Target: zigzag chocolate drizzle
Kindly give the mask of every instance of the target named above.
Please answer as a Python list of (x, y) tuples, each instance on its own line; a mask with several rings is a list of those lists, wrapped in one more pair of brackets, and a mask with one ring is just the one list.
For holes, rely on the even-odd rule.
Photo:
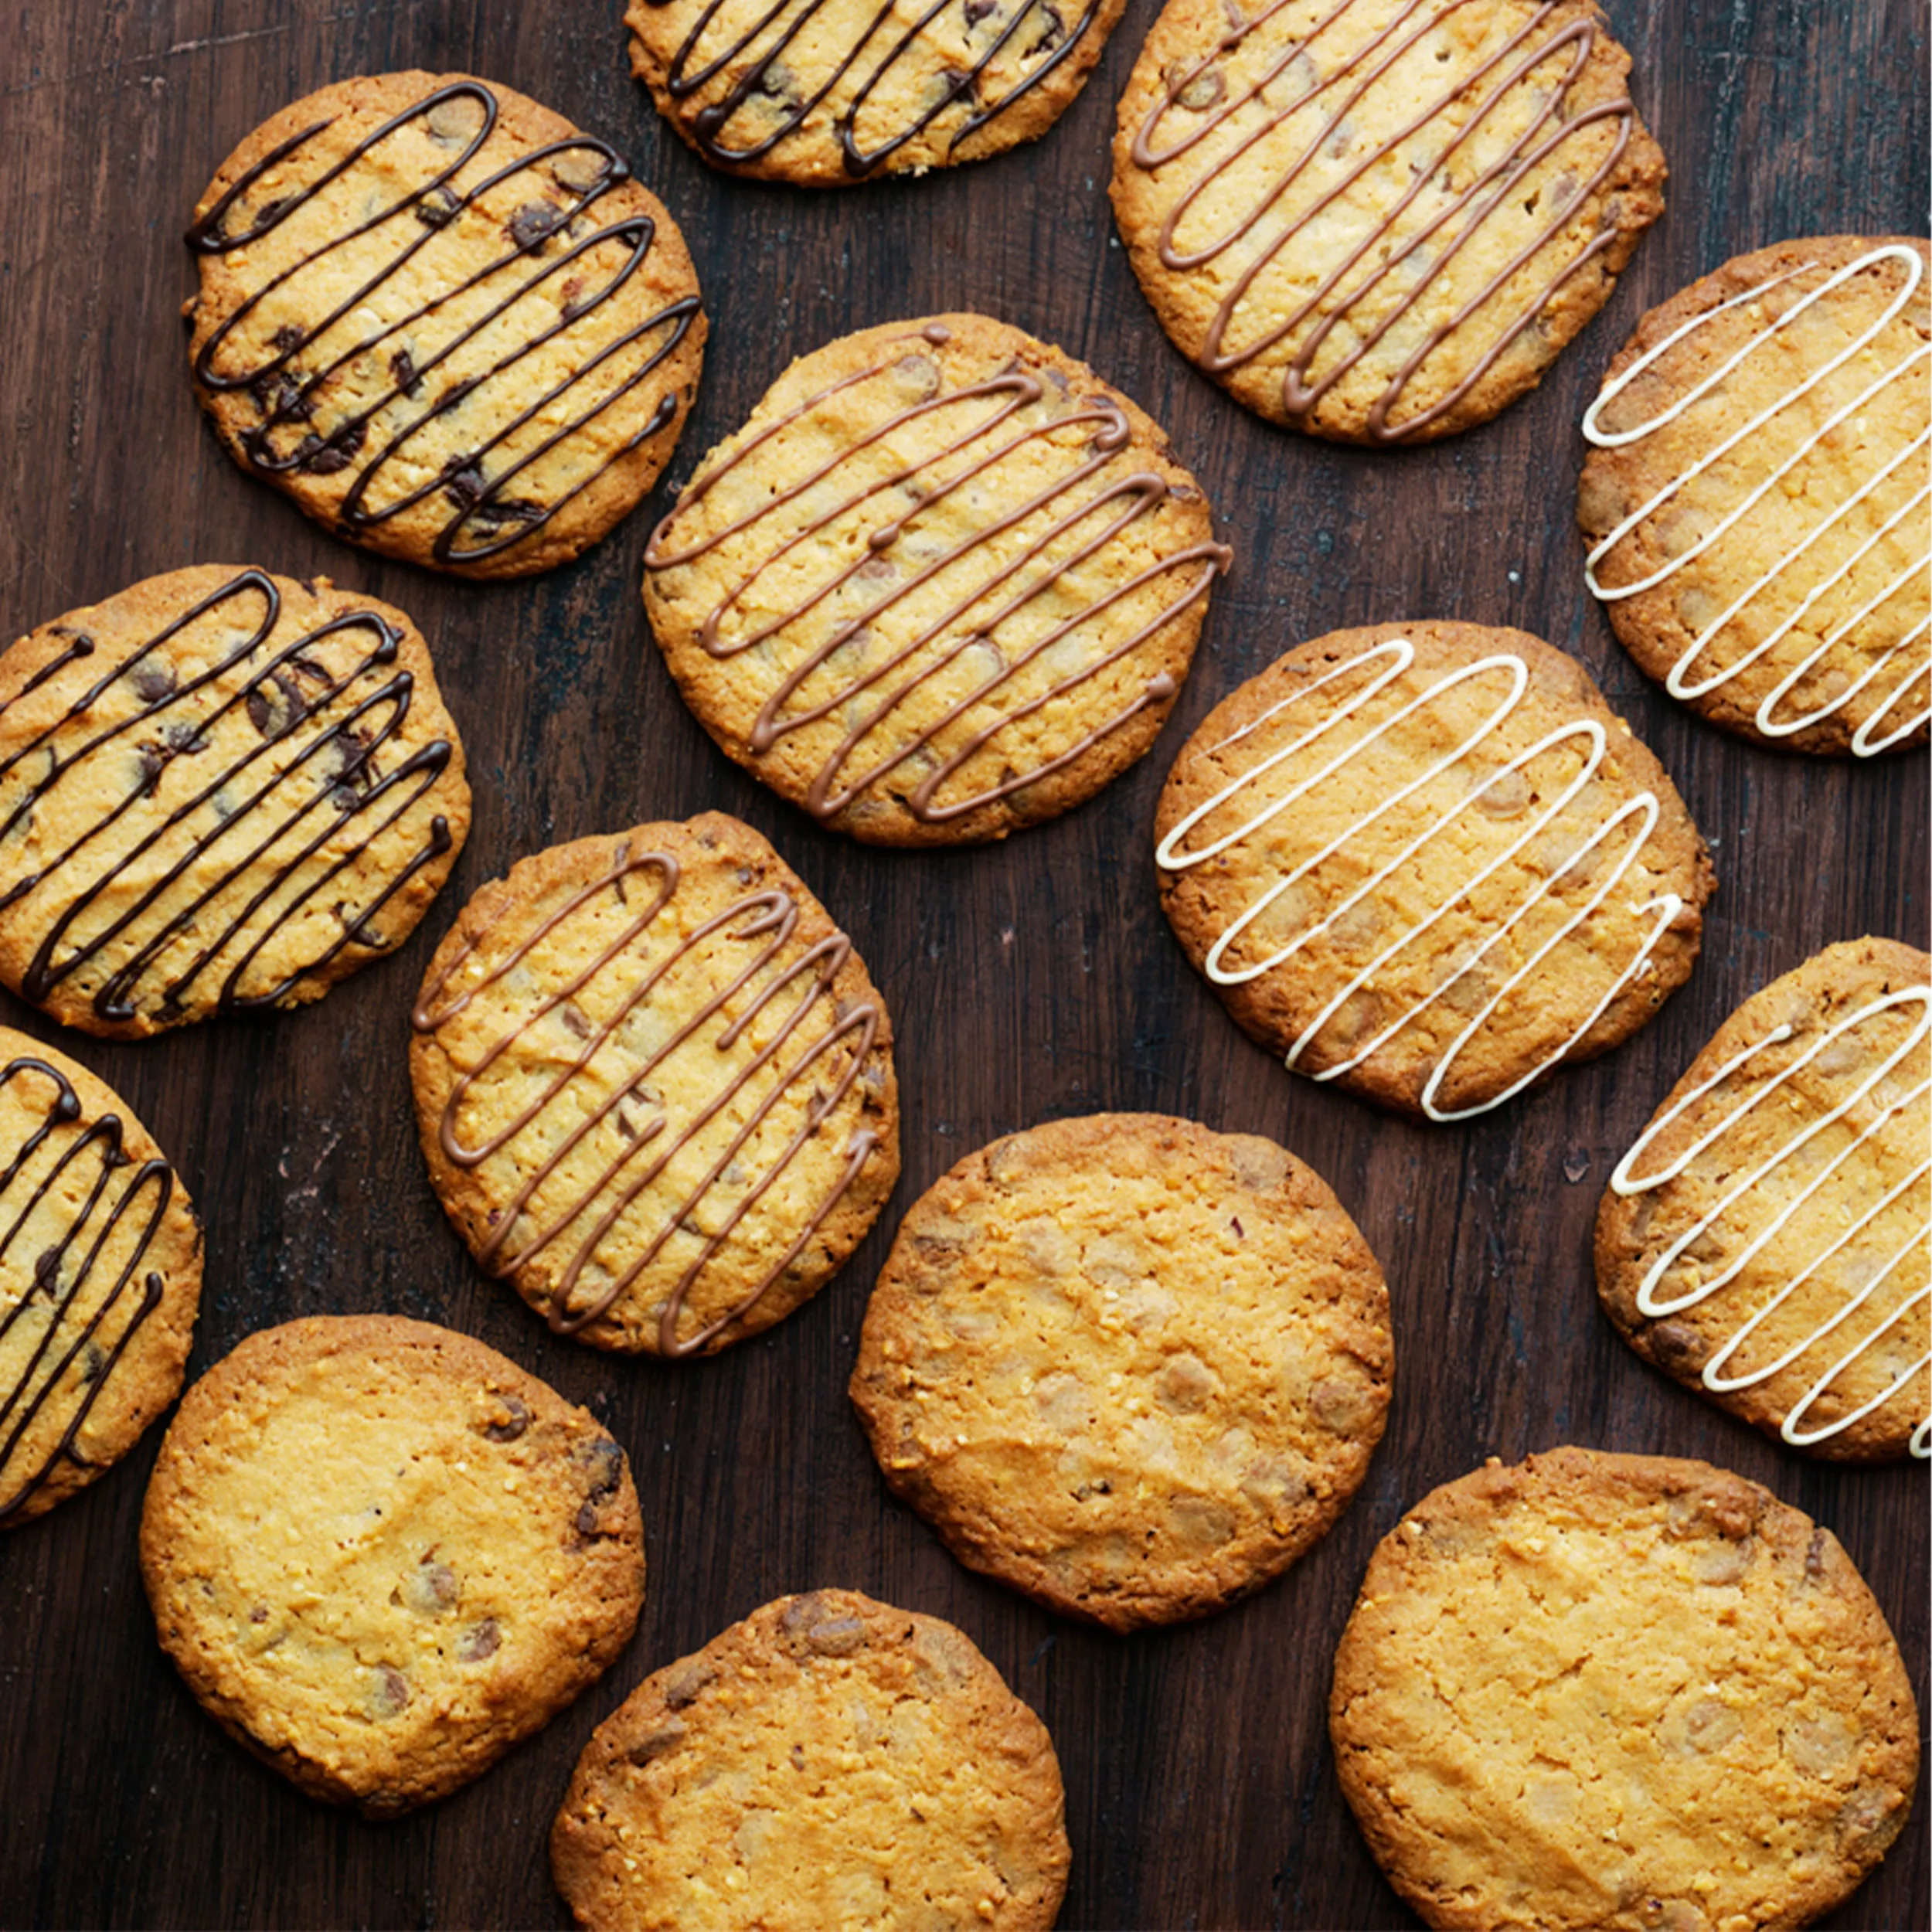
[[(630, 398), (682, 340), (700, 306), (694, 294), (604, 340), (583, 325), (641, 270), (655, 237), (652, 219), (634, 214), (579, 235), (576, 225), (629, 170), (607, 145), (583, 134), (535, 148), (460, 190), (452, 185), (496, 128), (499, 103), (484, 83), (465, 80), (441, 87), (382, 124), (313, 179), (270, 201), (240, 233), (226, 233), (228, 215), (265, 175), (286, 165), (333, 123), (332, 117), (300, 131), (247, 171), (188, 232), (189, 247), (204, 255), (232, 255), (273, 235), (403, 128), (419, 124), (431, 141), (462, 143), (453, 159), (398, 190), (390, 187), (390, 157), (366, 169), (382, 198), (373, 213), (327, 236), (251, 293), (201, 345), (193, 372), (210, 393), (252, 392), (263, 417), (241, 437), (246, 461), (266, 476), (330, 475), (359, 464), (353, 485), (335, 512), (349, 536), (364, 536), (440, 492), (452, 510), (433, 545), (438, 563), (474, 564), (522, 543), (611, 467), (663, 430), (677, 414), (677, 393), (666, 389), (607, 456), (563, 488), (543, 489), (532, 470), (614, 410), (635, 415)], [(260, 341), (244, 341), (243, 325), (315, 264), (378, 236), (389, 251), (317, 321), (284, 323)], [(420, 482), (407, 481), (420, 434), (459, 410), (481, 418), (464, 448)], [(478, 269), (438, 275), (434, 255), (445, 236), (465, 241), (481, 230), (502, 235), (507, 246)], [(548, 345), (568, 337), (573, 352), (563, 377), (528, 394), (521, 365)], [(372, 399), (357, 403), (337, 379), (375, 359), (387, 372)], [(484, 197), (526, 177), (531, 196), (505, 221), (483, 206)], [(473, 134), (448, 109), (474, 101), (481, 117)], [(406, 270), (434, 291), (420, 301), (402, 295)], [(547, 411), (572, 411), (558, 427), (546, 427)], [(521, 304), (533, 313), (505, 323)]]
[[(447, 819), (432, 815), (424, 846), (369, 901), (337, 908), (342, 932), (332, 944), (272, 984), (244, 988), (244, 977), (281, 930), (435, 786), (451, 760), (452, 744), (438, 737), (381, 772), (377, 754), (403, 730), (413, 695), (413, 674), (393, 668), (401, 638), (378, 613), (354, 611), (274, 645), (283, 609), (279, 588), (265, 572), (246, 570), (100, 671), (56, 718), (0, 763), (0, 911), (68, 871), (62, 903), (22, 978), (23, 996), (39, 1002), (68, 977), (104, 959), (111, 968), (92, 999), (102, 1020), (125, 1022), (143, 1007), (164, 1019), (179, 1018), (196, 983), (219, 971), (220, 1010), (272, 1006), (354, 944), (376, 952), (386, 944), (371, 922), (417, 872), (451, 848)], [(19, 850), (39, 807), (66, 787), (90, 781), (112, 792), (113, 801), (62, 850), (22, 872)], [(244, 597), (261, 600), (260, 621), (207, 669), (182, 680), (163, 651), (170, 640), (198, 620)], [(117, 833), (123, 819), (161, 794), (182, 763), (193, 770), (192, 790), (168, 802), (148, 829)], [(71, 665), (97, 655), (97, 640), (80, 634), (0, 713)], [(367, 638), (361, 658), (344, 672), (332, 669), (316, 653), (335, 638)], [(325, 850), (348, 819), (366, 827), (359, 844), (332, 857)], [(212, 767), (202, 764), (218, 736), (240, 743)], [(191, 869), (218, 852), (218, 869), (206, 883), (190, 879)]]

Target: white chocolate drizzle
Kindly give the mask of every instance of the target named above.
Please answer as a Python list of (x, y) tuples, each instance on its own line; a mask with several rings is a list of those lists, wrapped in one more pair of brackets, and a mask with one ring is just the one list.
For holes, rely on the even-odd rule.
[[(1916, 1004), (1919, 1015), (1906, 1035), (1835, 1106), (1819, 1114), (1793, 1100), (1777, 1116), (1792, 1131), (1773, 1151), (1723, 1189), (1711, 1206), (1661, 1252), (1645, 1276), (1636, 1299), (1640, 1312), (1652, 1320), (1701, 1306), (1740, 1279), (1862, 1146), (1875, 1139), (1894, 1148), (1913, 1130), (1927, 1156), (1862, 1213), (1849, 1187), (1842, 1202), (1823, 1201), (1836, 1236), (1793, 1270), (1703, 1365), (1702, 1382), (1713, 1393), (1726, 1394), (1758, 1386), (1808, 1356), (1825, 1363), (1784, 1417), (1780, 1434), (1793, 1447), (1808, 1447), (1841, 1433), (1885, 1404), (1932, 1363), (1932, 1346), (1898, 1372), (1879, 1393), (1834, 1420), (1812, 1423), (1809, 1413), (1826, 1389), (1885, 1335), (1932, 1304), (1932, 1270), (1883, 1319), (1848, 1342), (1854, 1319), (1889, 1279), (1907, 1279), (1932, 1240), (1932, 1140), (1928, 1140), (1927, 1110), (1932, 1080), (1920, 1076), (1895, 1095), (1874, 1100), (1869, 1120), (1716, 1272), (1677, 1293), (1666, 1291), (1665, 1279), (1680, 1260), (1734, 1206), (1764, 1189), (1770, 1204), (1778, 1199), (1774, 1176), (1867, 1100), (1925, 1042), (1932, 1027), (1932, 988), (1906, 987), (1871, 1000), (1836, 1023), (1651, 1175), (1634, 1172), (1647, 1150), (1692, 1107), (1745, 1071), (1761, 1054), (1794, 1036), (1792, 1026), (1781, 1023), (1733, 1056), (1653, 1121), (1612, 1173), (1611, 1189), (1625, 1198), (1666, 1185), (1837, 1041), (1884, 1012)], [(1809, 1284), (1821, 1282), (1826, 1264), (1904, 1196), (1923, 1188), (1928, 1205), (1910, 1235), (1803, 1337), (1770, 1359), (1733, 1368), (1760, 1327)], [(1932, 1456), (1932, 1411), (1918, 1419), (1910, 1442), (1912, 1455)]]
[[(1328, 716), (1267, 754), (1186, 815), (1159, 844), (1157, 864), (1176, 873), (1210, 861), (1260, 832), (1338, 774), (1359, 777), (1379, 740), (1461, 686), (1500, 679), (1505, 688), (1481, 720), (1425, 767), (1278, 876), (1218, 934), (1202, 964), (1216, 985), (1246, 985), (1281, 967), (1365, 901), (1478, 801), (1556, 747), (1574, 743), (1582, 757), (1573, 775), (1531, 813), (1524, 830), (1420, 920), (1405, 927), (1328, 1001), (1290, 1046), (1284, 1062), (1292, 1070), (1353, 995), (1379, 987), (1383, 969), (1477, 889), (1504, 871), (1589, 787), (1606, 757), (1607, 734), (1600, 722), (1583, 716), (1560, 726), (1491, 771), (1445, 810), (1417, 810), (1427, 821), (1394, 854), (1314, 923), (1259, 960), (1230, 966), (1228, 954), (1270, 906), (1362, 833), (1389, 818), (1480, 747), (1516, 709), (1529, 685), (1529, 668), (1519, 655), (1503, 651), (1450, 669), (1338, 750), (1274, 794), (1260, 797), (1235, 829), (1190, 850), (1187, 838), (1202, 821), (1364, 710), (1410, 668), (1417, 654), (1407, 638), (1383, 639), (1291, 692), (1212, 748), (1223, 751), (1351, 673), (1379, 667)], [(1639, 929), (1631, 954), (1583, 1020), (1524, 1074), (1481, 1103), (1448, 1109), (1437, 1104), (1442, 1086), (1458, 1058), (1510, 995), (1529, 981), (1557, 946), (1614, 898), (1654, 832), (1661, 811), (1657, 795), (1647, 789), (1598, 814), (1585, 807), (1577, 844), (1514, 900), (1484, 939), (1434, 986), (1349, 1054), (1311, 1075), (1323, 1082), (1355, 1070), (1437, 1004), (1549, 897), (1563, 878), (1586, 867), (1621, 832), (1621, 849), (1601, 881), (1490, 995), (1434, 1063), (1420, 1102), (1428, 1118), (1447, 1123), (1487, 1112), (1523, 1090), (1567, 1056), (1632, 980), (1649, 971), (1655, 946), (1686, 902), (1668, 890), (1621, 907)]]
[[(1875, 320), (1819, 367), (1799, 372), (1794, 385), (1674, 476), (1596, 544), (1586, 559), (1586, 581), (1599, 600), (1612, 603), (1655, 589), (1719, 542), (1770, 492), (1801, 468), (1814, 449), (1848, 420), (1862, 427), (1861, 413), (1887, 389), (1913, 380), (1923, 390), (1932, 343), (1917, 342), (1849, 400), (1835, 407), (1683, 552), (1645, 577), (1606, 586), (1597, 571), (1619, 543), (1700, 476), (1772, 424), (1803, 426), (1805, 403), (1834, 373), (1873, 343), (1910, 303), (1925, 275), (1924, 260), (1915, 247), (1893, 243), (1872, 250), (1828, 275), (1656, 415), (1619, 431), (1601, 427), (1600, 413), (1680, 342), (1733, 310), (1820, 267), (1809, 261), (1758, 284), (1680, 325), (1605, 386), (1583, 419), (1583, 434), (1596, 447), (1611, 450), (1640, 441), (1674, 422), (1800, 318), (1862, 271), (1893, 261), (1903, 267), (1903, 284)], [(1701, 629), (1672, 665), (1665, 681), (1672, 696), (1693, 700), (1721, 687), (1765, 657), (1902, 524), (1921, 533), (1930, 527), (1932, 424), (1898, 447), (1875, 451), (1877, 466)], [(1932, 701), (1900, 715), (1912, 693), (1932, 675), (1932, 611), (1901, 631), (1867, 663), (1849, 641), (1932, 566), (1932, 546), (1862, 598), (1760, 701), (1752, 722), (1768, 738), (1787, 737), (1824, 722), (1893, 670), (1881, 699), (1853, 733), (1850, 747), (1858, 757), (1873, 757), (1908, 738), (1932, 718)], [(1794, 567), (1828, 556), (1833, 536), (1852, 547), (1753, 644), (1726, 661), (1712, 649), (1717, 638)], [(1796, 689), (1835, 652), (1848, 682), (1832, 697), (1794, 715), (1779, 715)], [(1855, 515), (1898, 471), (1905, 470), (1906, 500), (1866, 532)]]

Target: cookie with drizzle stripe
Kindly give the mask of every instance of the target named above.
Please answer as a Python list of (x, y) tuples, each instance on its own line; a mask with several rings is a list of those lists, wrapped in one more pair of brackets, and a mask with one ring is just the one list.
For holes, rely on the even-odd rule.
[(17, 1527), (104, 1475), (179, 1392), (198, 1308), (202, 1267), (201, 1230), (184, 1188), (150, 1135), (114, 1093), (72, 1060), (12, 1030), (0, 1029), (0, 1528)]
[(1296, 1070), (1420, 1118), (1453, 1122), (1490, 1111), (1566, 1063), (1604, 1052), (1644, 1024), (1691, 969), (1714, 878), (1705, 847), (1669, 779), (1572, 658), (1522, 632), (1438, 621), (1335, 632), (1297, 648), (1212, 712), (1176, 760), (1158, 807), (1156, 859), (1165, 910), (1184, 947), (1244, 1029)]
[(412, 1073), (421, 1141), (438, 1196), (487, 1273), (509, 1281), (556, 1332), (613, 1349), (678, 1356), (714, 1352), (767, 1328), (809, 1298), (845, 1260), (882, 1207), (898, 1173), (897, 1117), (889, 1018), (851, 943), (763, 838), (739, 821), (716, 813), (560, 846), (522, 861), (474, 898), (432, 961), (415, 1008)]
[(204, 194), (186, 239), (201, 267), (201, 292), (189, 307), (193, 379), (223, 443), (244, 469), (274, 484), (339, 536), (408, 560), (473, 577), (513, 577), (553, 567), (597, 540), (641, 500), (669, 458), (697, 383), (705, 329), (694, 270), (675, 224), (610, 146), (519, 94), (474, 77), (409, 73), (342, 81), (289, 106), (241, 144)]
[(1548, 365), (1603, 304), (1644, 230), (1662, 211), (1662, 158), (1628, 97), (1628, 61), (1592, 0), (1266, 0), (1253, 11), (1219, 0), (1169, 0), (1140, 56), (1120, 107), (1111, 197), (1136, 274), (1167, 332), (1199, 367), (1264, 417), (1327, 438), (1377, 444), (1428, 440), (1483, 422), (1537, 384)]
[(462, 753), (419, 632), (393, 606), (252, 570), (201, 565), (154, 578), (40, 628), (0, 655), (0, 981), (67, 1024), (98, 1034), (136, 1038), (220, 1012), (301, 1004), (406, 938), (450, 872), (467, 832), (470, 805)]
[(1122, 0), (927, 0), (903, 13), (874, 0), (631, 0), (626, 16), (632, 66), (668, 124), (712, 166), (733, 173), (825, 188), (983, 158), (1044, 133), (1080, 94), (1124, 5)]
[(1081, 802), (1151, 746), (1187, 672), (1213, 581), (1229, 565), (1199, 488), (1141, 411), (1062, 352), (984, 316), (951, 315), (875, 328), (827, 346), (791, 366), (738, 434), (709, 457), (647, 548), (644, 594), (656, 637), (691, 707), (726, 753), (823, 822), (872, 842), (919, 845), (996, 838)]
[(1870, 938), (1834, 946), (1755, 994), (1720, 1029), (1614, 1170), (1598, 1216), (1596, 1249), (1599, 1291), (1613, 1321), (1645, 1358), (1789, 1445), (1825, 1458), (1864, 1461), (1932, 1453), (1932, 959), (1896, 942)]
[(1579, 484), (1579, 519), (1591, 543), (1584, 574), (1621, 640), (1646, 672), (1710, 722), (1765, 744), (1865, 758), (1924, 743), (1932, 719), (1932, 248), (1922, 239), (1842, 236), (1788, 242), (1732, 260), (1649, 314), (1611, 367), (1582, 425), (1592, 450)]

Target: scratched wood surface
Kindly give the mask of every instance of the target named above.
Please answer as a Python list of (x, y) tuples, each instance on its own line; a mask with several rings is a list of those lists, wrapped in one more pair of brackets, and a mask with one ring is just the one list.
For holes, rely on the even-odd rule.
[[(1075, 1859), (1066, 1927), (1387, 1927), (1412, 1923), (1362, 1849), (1334, 1777), (1323, 1717), (1329, 1657), (1372, 1546), (1410, 1498), (1480, 1463), (1564, 1441), (1702, 1457), (1742, 1471), (1834, 1528), (1875, 1587), (1927, 1701), (1928, 1526), (1923, 1466), (1839, 1472), (1784, 1453), (1641, 1366), (1597, 1312), (1587, 1234), (1607, 1170), (1680, 1070), (1738, 1000), (1829, 940), (1873, 930), (1927, 944), (1925, 757), (1853, 768), (1757, 753), (1698, 726), (1637, 674), (1582, 591), (1572, 506), (1581, 407), (1641, 311), (1728, 256), (1794, 233), (1919, 227), (1927, 145), (1925, 10), (1920, 0), (1609, 0), (1644, 111), (1670, 158), (1670, 204), (1608, 308), (1528, 401), (1448, 446), (1386, 455), (1294, 440), (1240, 412), (1170, 350), (1131, 281), (1104, 199), (1113, 107), (1157, 0), (1134, 0), (1084, 97), (1043, 143), (948, 175), (821, 197), (714, 178), (662, 128), (627, 71), (615, 0), (544, 5), (469, 0), (6, 0), (0, 15), (0, 612), (7, 636), (148, 574), (201, 560), (317, 573), (403, 604), (429, 634), (477, 786), (474, 830), (452, 884), (406, 950), (294, 1017), (206, 1025), (144, 1046), (59, 1040), (121, 1090), (179, 1165), (208, 1224), (208, 1274), (193, 1373), (258, 1327), (311, 1311), (392, 1309), (474, 1332), (596, 1410), (633, 1456), (648, 1524), (651, 1594), (634, 1642), (602, 1685), (466, 1792), (406, 1821), (373, 1826), (313, 1804), (224, 1740), (160, 1655), (135, 1569), (135, 1529), (155, 1436), (86, 1495), (0, 1544), (0, 1923), (50, 1926), (555, 1925), (546, 1827), (589, 1732), (641, 1676), (781, 1591), (842, 1583), (958, 1622), (1043, 1716), (1060, 1743)], [(527, 90), (617, 145), (684, 226), (713, 323), (708, 368), (673, 485), (793, 357), (859, 325), (948, 308), (981, 308), (1067, 345), (1145, 404), (1206, 483), (1237, 556), (1176, 716), (1153, 756), (1092, 804), (1002, 847), (922, 858), (842, 844), (730, 767), (684, 711), (648, 638), (635, 588), (650, 508), (570, 568), (500, 588), (451, 583), (340, 546), (219, 454), (189, 395), (177, 308), (193, 284), (180, 233), (197, 192), (233, 144), (283, 103), (333, 78), (402, 67), (468, 70)], [(957, 1157), (992, 1136), (1060, 1114), (1162, 1109), (1281, 1138), (1335, 1185), (1389, 1272), (1400, 1362), (1389, 1430), (1355, 1508), (1287, 1579), (1229, 1614), (1128, 1642), (1069, 1626), (964, 1572), (883, 1488), (842, 1396), (864, 1301), (900, 1210)], [(1723, 883), (1697, 972), (1655, 1025), (1620, 1052), (1468, 1127), (1420, 1131), (1294, 1078), (1240, 1036), (1173, 944), (1156, 907), (1148, 828), (1165, 767), (1210, 705), (1294, 641), (1337, 626), (1417, 614), (1518, 624), (1581, 655), (1670, 770), (1713, 847)], [(880, 1228), (819, 1300), (756, 1343), (702, 1365), (630, 1364), (554, 1340), (509, 1293), (479, 1279), (430, 1196), (413, 1140), (404, 1066), (410, 997), (433, 945), (475, 886), (546, 843), (716, 806), (766, 830), (853, 934), (896, 1015), (906, 1171)], [(1929, 1867), (1923, 1809), (1879, 1875), (1831, 1923), (1861, 1928), (1924, 1925)], [(46, 1039), (56, 1029), (0, 995), (0, 1019)]]

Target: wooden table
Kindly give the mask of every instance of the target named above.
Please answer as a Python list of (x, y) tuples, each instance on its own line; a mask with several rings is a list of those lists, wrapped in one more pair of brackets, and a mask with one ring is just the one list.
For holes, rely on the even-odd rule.
[[(1302, 441), (1243, 413), (1169, 348), (1131, 280), (1104, 198), (1114, 107), (1155, 3), (1135, 0), (1084, 96), (1044, 142), (948, 175), (821, 196), (714, 177), (664, 128), (627, 70), (617, 1), (12, 0), (0, 28), (0, 620), (10, 635), (148, 574), (202, 560), (317, 573), (402, 604), (429, 634), (477, 787), (474, 832), (453, 882), (406, 951), (294, 1016), (207, 1024), (142, 1046), (94, 1043), (0, 995), (0, 1019), (75, 1052), (124, 1094), (179, 1165), (208, 1223), (208, 1274), (193, 1372), (258, 1327), (309, 1312), (385, 1308), (475, 1333), (595, 1410), (632, 1454), (648, 1526), (651, 1594), (635, 1642), (600, 1685), (471, 1788), (405, 1821), (375, 1826), (313, 1804), (224, 1740), (160, 1655), (135, 1568), (136, 1522), (158, 1430), (87, 1495), (0, 1543), (0, 1920), (19, 1925), (553, 1925), (546, 1852), (547, 1825), (585, 1738), (640, 1678), (777, 1594), (841, 1583), (958, 1622), (1043, 1716), (1060, 1744), (1075, 1861), (1066, 1927), (1386, 1927), (1411, 1923), (1365, 1852), (1334, 1778), (1324, 1719), (1329, 1658), (1372, 1547), (1408, 1500), (1479, 1464), (1566, 1441), (1706, 1458), (1760, 1481), (1836, 1531), (1879, 1594), (1927, 1702), (1928, 1526), (1924, 1466), (1841, 1471), (1787, 1454), (1643, 1366), (1600, 1315), (1587, 1257), (1592, 1214), (1611, 1164), (1718, 1022), (1746, 995), (1830, 940), (1874, 931), (1927, 944), (1927, 774), (1924, 755), (1859, 767), (1759, 753), (1705, 729), (1634, 671), (1583, 590), (1571, 512), (1582, 407), (1641, 311), (1728, 256), (1796, 233), (1910, 231), (1922, 221), (1927, 135), (1925, 11), (1919, 0), (1610, 0), (1642, 107), (1671, 162), (1670, 203), (1607, 308), (1532, 396), (1490, 426), (1434, 449), (1366, 454)], [(407, 67), (468, 70), (519, 87), (615, 143), (675, 213), (696, 254), (713, 328), (703, 387), (670, 480), (680, 484), (789, 359), (861, 325), (951, 308), (981, 308), (1065, 345), (1146, 405), (1206, 485), (1236, 556), (1176, 716), (1155, 753), (1086, 808), (998, 847), (929, 857), (866, 850), (828, 835), (726, 764), (682, 707), (649, 640), (636, 591), (649, 508), (573, 566), (495, 588), (444, 580), (338, 545), (219, 454), (191, 398), (176, 309), (194, 283), (180, 234), (196, 196), (230, 147), (284, 102), (335, 77)], [(1391, 1423), (1361, 1496), (1325, 1543), (1257, 1599), (1199, 1624), (1124, 1641), (1061, 1622), (955, 1566), (918, 1519), (889, 1499), (843, 1398), (859, 1316), (899, 1212), (961, 1155), (1043, 1117), (1105, 1109), (1165, 1110), (1281, 1138), (1335, 1185), (1389, 1271), (1399, 1353)], [(1413, 614), (1519, 624), (1580, 655), (1669, 769), (1713, 846), (1722, 883), (1696, 973), (1653, 1026), (1619, 1052), (1469, 1126), (1420, 1131), (1291, 1076), (1240, 1036), (1172, 940), (1156, 905), (1149, 825), (1166, 765), (1212, 703), (1294, 641), (1338, 626)], [(481, 1280), (431, 1198), (414, 1140), (404, 1060), (411, 995), (433, 946), (474, 887), (546, 843), (716, 806), (764, 829), (851, 931), (893, 1008), (905, 1122), (905, 1175), (881, 1226), (817, 1301), (755, 1343), (697, 1366), (629, 1362), (554, 1339), (510, 1292)], [(1831, 1923), (1869, 1928), (1925, 1924), (1929, 1862), (1923, 1808), (1879, 1874)]]

